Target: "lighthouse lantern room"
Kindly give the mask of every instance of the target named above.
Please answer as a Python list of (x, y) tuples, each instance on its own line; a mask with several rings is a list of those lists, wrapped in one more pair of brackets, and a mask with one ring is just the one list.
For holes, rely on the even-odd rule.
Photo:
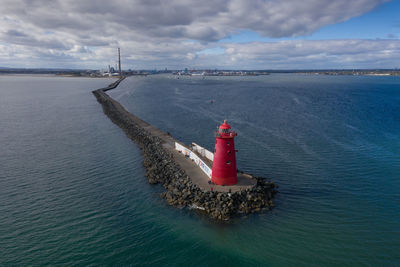
[(235, 154), (236, 152), (234, 144), (234, 138), (238, 133), (231, 131), (231, 126), (224, 119), (224, 123), (220, 125), (218, 130), (216, 133), (216, 141), (214, 153), (214, 158), (213, 162), (212, 169), (211, 181), (218, 185), (233, 185), (237, 184), (237, 175), (236, 158)]

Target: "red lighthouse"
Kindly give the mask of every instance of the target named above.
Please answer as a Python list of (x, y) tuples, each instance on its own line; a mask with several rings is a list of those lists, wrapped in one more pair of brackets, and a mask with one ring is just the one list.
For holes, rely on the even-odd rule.
[(218, 130), (216, 133), (216, 141), (214, 153), (214, 157), (212, 169), (212, 174), (211, 181), (218, 185), (233, 185), (237, 183), (237, 172), (235, 150), (234, 141), (234, 137), (237, 135), (236, 132), (230, 131), (231, 127), (225, 120), (223, 124), (220, 125)]

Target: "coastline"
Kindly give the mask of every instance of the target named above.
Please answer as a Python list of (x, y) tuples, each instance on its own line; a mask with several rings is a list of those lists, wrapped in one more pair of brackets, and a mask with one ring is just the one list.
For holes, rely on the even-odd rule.
[(261, 177), (252, 177), (255, 181), (253, 186), (234, 192), (226, 192), (215, 190), (206, 190), (194, 182), (188, 172), (192, 167), (183, 166), (188, 161), (173, 148), (172, 143), (177, 141), (170, 135), (163, 132), (132, 114), (127, 111), (121, 104), (110, 97), (105, 92), (116, 88), (126, 77), (122, 77), (108, 86), (92, 91), (97, 100), (102, 106), (104, 113), (117, 125), (124, 131), (126, 135), (138, 145), (142, 151), (144, 158), (143, 164), (146, 170), (146, 176), (150, 184), (162, 184), (165, 190), (161, 195), (171, 206), (186, 207), (200, 211), (208, 215), (211, 219), (222, 221), (226, 221), (240, 214), (247, 214), (269, 210), (274, 206), (273, 199), (277, 186), (273, 183)]

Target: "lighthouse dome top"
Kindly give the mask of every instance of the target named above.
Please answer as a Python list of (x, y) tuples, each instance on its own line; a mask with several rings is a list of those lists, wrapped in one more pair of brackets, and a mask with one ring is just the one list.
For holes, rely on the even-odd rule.
[(224, 119), (224, 123), (220, 125), (218, 131), (216, 133), (217, 137), (220, 138), (232, 138), (237, 135), (236, 132), (231, 131), (231, 127)]
[(226, 121), (225, 119), (224, 122), (224, 123), (219, 126), (219, 129), (231, 129), (231, 127)]

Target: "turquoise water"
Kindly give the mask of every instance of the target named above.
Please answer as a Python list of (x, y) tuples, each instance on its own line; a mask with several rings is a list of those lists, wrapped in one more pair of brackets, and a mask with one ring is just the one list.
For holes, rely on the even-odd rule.
[(109, 94), (138, 116), (187, 143), (194, 141), (209, 148), (214, 144), (213, 130), (226, 118), (237, 131), (238, 168), (254, 174), (270, 178), (280, 186), (275, 208), (270, 212), (238, 219), (227, 225), (216, 224), (192, 212), (169, 207), (159, 196), (163, 188), (146, 183), (140, 150), (104, 115), (91, 90), (107, 85), (112, 80), (79, 78), (0, 76), (0, 247), (0, 265), (161, 265), (240, 266), (349, 265), (400, 266), (400, 77), (315, 76), (273, 74), (268, 76), (248, 77), (185, 77), (178, 79), (173, 76), (130, 77)]

